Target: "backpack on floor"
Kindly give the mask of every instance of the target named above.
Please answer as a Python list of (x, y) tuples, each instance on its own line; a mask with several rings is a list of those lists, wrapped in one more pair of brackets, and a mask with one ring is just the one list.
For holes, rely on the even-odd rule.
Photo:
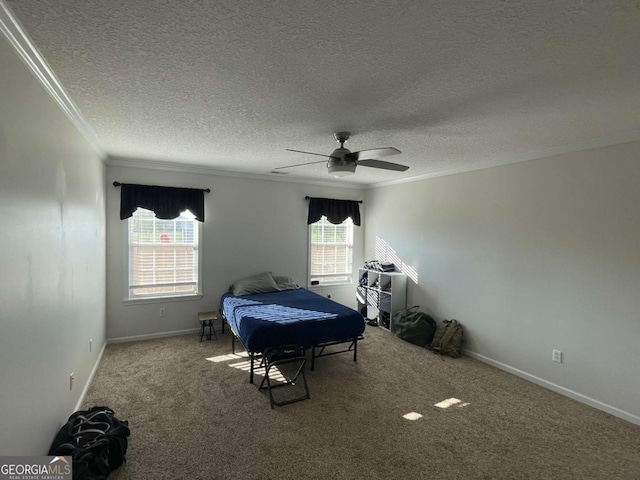
[(67, 422), (58, 432), (50, 448), (49, 455), (66, 456), (72, 456), (73, 479), (92, 480), (105, 480), (111, 472), (120, 466), (125, 462), (125, 456), (128, 444), (127, 438), (130, 434), (128, 422), (117, 419), (110, 408), (102, 406), (97, 406), (87, 410), (77, 411), (70, 416)]
[(418, 311), (419, 306), (417, 305), (398, 312), (394, 316), (394, 326), (396, 335), (400, 338), (414, 344), (424, 347), (431, 343), (436, 330), (436, 323), (434, 319), (426, 313)]
[(461, 324), (457, 320), (453, 319), (451, 320), (443, 320), (438, 326), (432, 341), (428, 348), (439, 354), (444, 354), (453, 357), (458, 357), (461, 352), (461, 347), (463, 340), (463, 329)]

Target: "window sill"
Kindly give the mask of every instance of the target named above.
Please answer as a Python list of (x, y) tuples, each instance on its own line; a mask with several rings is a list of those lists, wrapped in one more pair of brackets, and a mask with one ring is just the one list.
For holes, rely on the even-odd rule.
[(177, 302), (184, 301), (190, 301), (199, 300), (203, 298), (203, 294), (197, 294), (193, 295), (173, 296), (143, 298), (129, 299), (127, 298), (123, 299), (123, 304), (128, 305), (135, 305), (157, 303)]

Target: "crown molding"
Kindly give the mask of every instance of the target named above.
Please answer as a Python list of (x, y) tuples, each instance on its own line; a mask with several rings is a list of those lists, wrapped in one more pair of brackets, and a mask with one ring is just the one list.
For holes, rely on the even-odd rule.
[(212, 167), (197, 165), (138, 159), (121, 157), (107, 156), (105, 162), (108, 166), (134, 168), (169, 171), (188, 174), (209, 175), (228, 177), (243, 178), (258, 180), (323, 186), (353, 189), (358, 190), (365, 190), (368, 186), (362, 184), (342, 182), (318, 180), (296, 177), (287, 177), (275, 175), (257, 174), (216, 169)]
[(29, 37), (24, 29), (4, 1), (0, 0), (0, 31), (8, 41), (18, 55), (61, 108), (67, 116), (88, 142), (102, 160), (106, 159), (107, 155), (100, 146), (95, 133), (68, 95), (54, 73)]
[(375, 189), (405, 183), (419, 181), (427, 179), (463, 173), (533, 160), (542, 159), (572, 153), (640, 141), (640, 131), (633, 131), (614, 135), (592, 139), (572, 144), (550, 147), (550, 148), (490, 159), (473, 163), (472, 165), (441, 171), (395, 180), (388, 181), (367, 185), (366, 189)]

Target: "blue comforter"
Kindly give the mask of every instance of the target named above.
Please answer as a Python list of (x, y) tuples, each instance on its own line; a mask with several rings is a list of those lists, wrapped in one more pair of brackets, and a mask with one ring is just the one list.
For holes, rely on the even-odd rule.
[(225, 293), (221, 299), (222, 310), (228, 323), (247, 349), (252, 352), (261, 352), (268, 347), (289, 344), (293, 344), (306, 348), (329, 342), (350, 340), (362, 334), (365, 328), (364, 318), (359, 312), (303, 288), (269, 293), (235, 296), (230, 292)]

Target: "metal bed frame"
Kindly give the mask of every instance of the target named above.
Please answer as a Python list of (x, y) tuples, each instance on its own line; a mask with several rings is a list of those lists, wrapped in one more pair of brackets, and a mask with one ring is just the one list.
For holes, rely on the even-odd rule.
[[(353, 338), (345, 340), (328, 342), (312, 346), (311, 349), (312, 354), (311, 361), (311, 370), (315, 370), (315, 359), (321, 357), (350, 352), (353, 351), (353, 360), (357, 363), (357, 342), (364, 339), (363, 335), (359, 335)], [(228, 325), (231, 332), (231, 340), (232, 354), (235, 354), (235, 341), (237, 339), (249, 355), (250, 361), (250, 368), (249, 383), (254, 384), (254, 379), (255, 361), (260, 360), (259, 368), (262, 365), (263, 359), (262, 353), (250, 351), (244, 344), (242, 340), (228, 322), (221, 307), (220, 309), (221, 327), (223, 335), (225, 330), (225, 323)], [(345, 349), (336, 351), (325, 352), (325, 348), (333, 346), (340, 345), (347, 343), (349, 344)], [(316, 349), (320, 350), (316, 353)]]

